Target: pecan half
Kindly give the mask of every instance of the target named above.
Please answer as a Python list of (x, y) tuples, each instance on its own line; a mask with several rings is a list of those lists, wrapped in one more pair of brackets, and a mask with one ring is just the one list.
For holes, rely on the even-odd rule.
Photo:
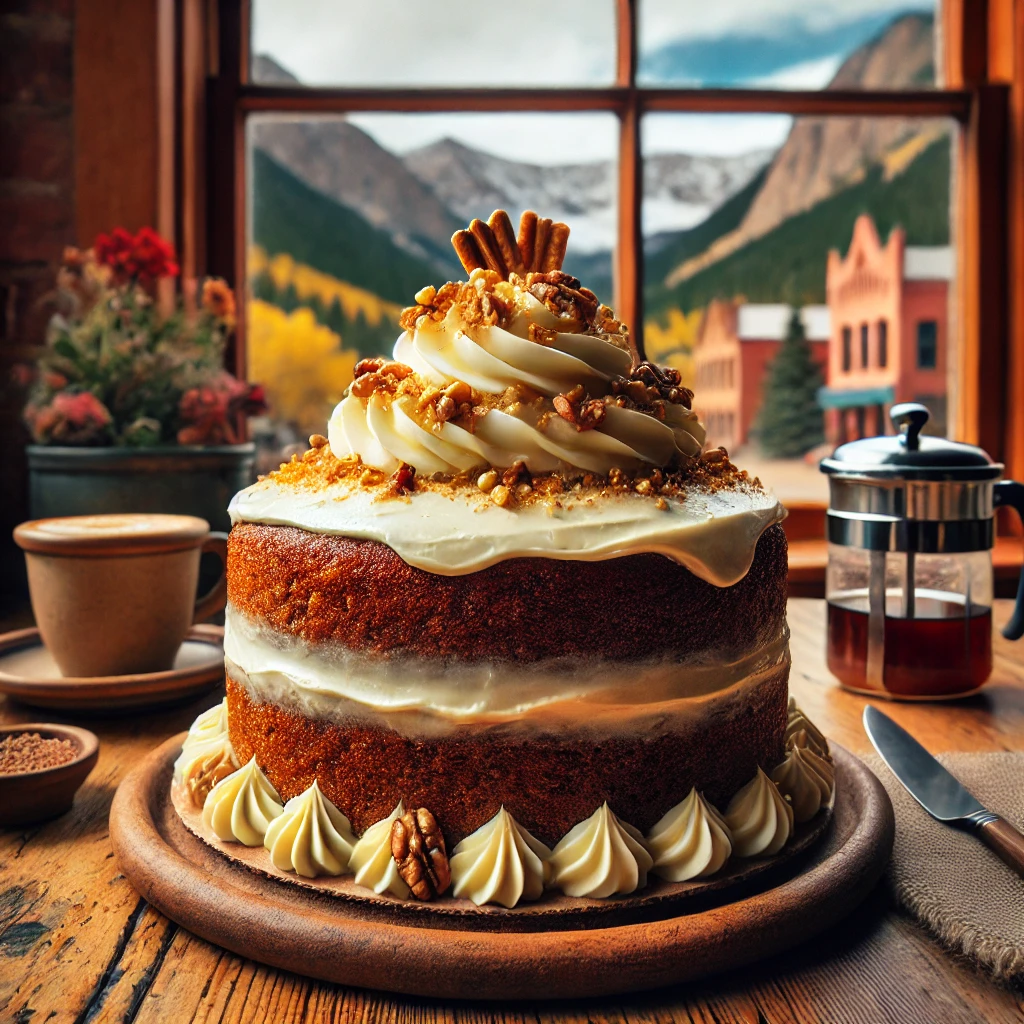
[(236, 768), (227, 751), (219, 751), (197, 761), (191, 767), (185, 779), (185, 787), (194, 806), (202, 808), (208, 795), (217, 783), (235, 772)]
[(451, 882), (449, 862), (442, 833), (432, 813), (427, 808), (418, 808), (409, 811), (392, 823), (391, 844), (392, 855), (397, 864), (399, 873), (417, 899), (426, 901), (442, 894), (447, 890)]

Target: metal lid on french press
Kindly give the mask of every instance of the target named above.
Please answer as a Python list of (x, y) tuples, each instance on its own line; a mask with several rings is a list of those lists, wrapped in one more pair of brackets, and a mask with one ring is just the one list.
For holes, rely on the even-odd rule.
[(993, 480), (1001, 476), (1004, 466), (994, 462), (981, 448), (943, 438), (920, 434), (930, 415), (925, 405), (917, 403), (902, 403), (892, 407), (890, 417), (898, 433), (894, 436), (881, 436), (849, 442), (838, 447), (831, 457), (821, 460), (820, 471), (833, 476), (850, 476), (875, 478), (879, 481), (897, 479), (943, 481), (970, 481)]

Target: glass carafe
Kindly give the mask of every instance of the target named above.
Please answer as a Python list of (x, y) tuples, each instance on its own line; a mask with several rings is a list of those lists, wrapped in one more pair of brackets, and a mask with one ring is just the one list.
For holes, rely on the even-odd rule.
[[(1003, 466), (992, 462), (980, 448), (920, 435), (929, 411), (915, 402), (894, 406), (891, 414), (898, 436), (866, 439), (841, 446), (821, 467), (830, 476), (829, 545), (826, 585), (828, 666), (844, 687), (858, 692), (904, 700), (949, 698), (973, 692), (985, 683), (992, 669), (991, 638), (993, 511), (1001, 503), (1024, 509), (1024, 485), (999, 479)], [(1024, 632), (1024, 582), (1005, 635), (1015, 640)]]

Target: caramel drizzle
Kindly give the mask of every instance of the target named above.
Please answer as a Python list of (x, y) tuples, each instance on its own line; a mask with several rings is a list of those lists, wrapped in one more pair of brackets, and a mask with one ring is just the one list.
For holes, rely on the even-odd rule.
[(452, 243), (466, 272), (470, 273), (477, 269), (487, 269), (497, 272), (503, 280), (514, 274), (522, 277), (531, 272), (545, 273), (560, 270), (565, 256), (569, 235), (569, 227), (563, 223), (540, 217), (533, 211), (525, 211), (521, 217), (518, 238), (514, 234), (512, 224), (506, 210), (495, 210), (486, 222), (479, 219), (472, 220), (468, 228), (456, 232), (452, 237)]

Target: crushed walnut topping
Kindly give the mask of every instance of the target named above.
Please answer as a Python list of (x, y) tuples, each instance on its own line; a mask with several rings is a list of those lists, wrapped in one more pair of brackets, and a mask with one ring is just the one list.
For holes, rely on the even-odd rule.
[(370, 491), (378, 501), (404, 497), (428, 490), (448, 494), (461, 492), (507, 510), (526, 508), (539, 503), (552, 513), (571, 504), (617, 495), (652, 501), (658, 510), (668, 511), (671, 499), (681, 500), (689, 491), (711, 493), (726, 489), (764, 492), (760, 480), (735, 467), (724, 448), (711, 449), (671, 470), (648, 466), (632, 469), (612, 468), (607, 475), (583, 472), (574, 477), (559, 473), (531, 474), (522, 459), (503, 470), (480, 468), (453, 477), (421, 476), (405, 465), (391, 475), (367, 466), (356, 455), (338, 459), (327, 445), (315, 447), (286, 463), (269, 476), (284, 486), (315, 491), (339, 484)]
[(560, 270), (545, 273), (528, 273), (525, 280), (526, 290), (558, 317), (581, 327), (588, 329), (593, 327), (600, 304), (598, 298), (590, 289), (583, 287), (578, 279)]
[(582, 385), (578, 385), (566, 393), (555, 396), (553, 400), (554, 407), (559, 416), (574, 425), (579, 432), (595, 428), (604, 421), (606, 414), (606, 406), (602, 400), (589, 397)]

